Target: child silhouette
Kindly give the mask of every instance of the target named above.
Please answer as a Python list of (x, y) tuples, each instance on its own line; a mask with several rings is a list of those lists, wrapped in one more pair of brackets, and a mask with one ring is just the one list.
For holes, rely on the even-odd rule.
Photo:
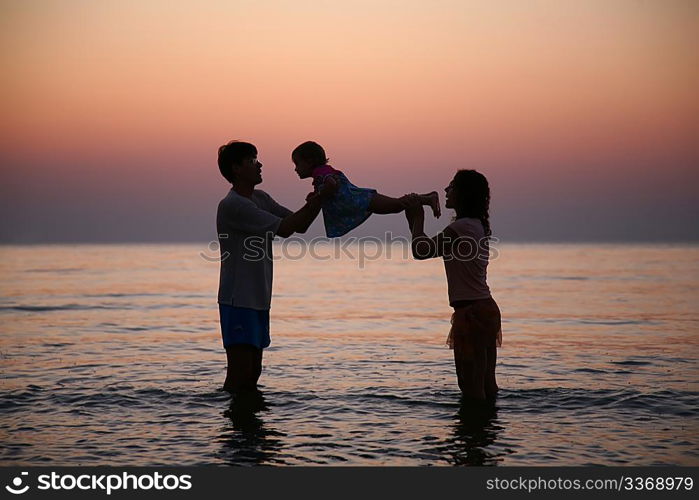
[(435, 217), (441, 216), (438, 193), (434, 191), (428, 194), (416, 195), (405, 195), (399, 198), (390, 197), (379, 193), (374, 189), (357, 187), (340, 171), (329, 165), (324, 149), (318, 144), (312, 141), (308, 141), (298, 146), (292, 153), (292, 160), (295, 165), (295, 170), (301, 179), (313, 178), (314, 191), (319, 192), (327, 182), (336, 184), (336, 193), (322, 204), (322, 210), (327, 237), (339, 237), (360, 225), (372, 214), (395, 214), (403, 212), (408, 207), (409, 197), (413, 200), (418, 199), (420, 204), (430, 206)]

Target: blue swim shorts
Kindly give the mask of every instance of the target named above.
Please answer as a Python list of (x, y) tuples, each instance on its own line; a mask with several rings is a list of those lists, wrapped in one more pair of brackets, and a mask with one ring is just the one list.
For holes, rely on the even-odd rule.
[(224, 348), (236, 344), (247, 344), (252, 345), (260, 349), (264, 349), (270, 345), (270, 329), (269, 310), (258, 310), (227, 305), (223, 304), (219, 304), (220, 321), (223, 343)]

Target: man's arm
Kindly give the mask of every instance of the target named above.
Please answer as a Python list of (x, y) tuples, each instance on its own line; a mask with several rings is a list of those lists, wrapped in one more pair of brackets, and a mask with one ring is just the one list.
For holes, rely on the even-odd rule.
[(268, 195), (271, 207), (270, 211), (275, 215), (282, 218), (292, 215), (293, 211), (282, 205), (277, 202), (272, 197)]
[(301, 233), (305, 233), (308, 228), (318, 215), (321, 209), (322, 202), (334, 195), (338, 185), (334, 182), (326, 182), (320, 192), (314, 196), (307, 197), (306, 204), (296, 212), (289, 215), (282, 220), (276, 233), (278, 236), (287, 237), (296, 232)]
[(283, 237), (287, 237), (296, 232), (304, 233), (318, 215), (321, 208), (321, 200), (317, 196), (308, 200), (302, 208), (283, 219), (280, 224), (277, 230), (276, 235)]

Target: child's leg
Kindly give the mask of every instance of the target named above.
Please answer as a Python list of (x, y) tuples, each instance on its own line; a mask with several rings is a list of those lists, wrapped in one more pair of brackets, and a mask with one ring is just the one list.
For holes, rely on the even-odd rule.
[[(369, 209), (372, 213), (379, 214), (393, 214), (403, 212), (407, 206), (409, 195), (405, 195), (400, 198), (394, 198), (377, 193), (373, 197), (369, 205)], [(438, 192), (433, 192), (426, 194), (416, 195), (420, 199), (421, 205), (430, 206), (435, 217), (441, 216), (441, 209), (439, 203)]]
[(406, 207), (404, 199), (406, 197), (394, 198), (377, 193), (372, 198), (369, 205), (369, 209), (372, 213), (379, 214), (392, 214), (399, 213), (405, 210)]
[(426, 194), (419, 195), (421, 199), (423, 205), (429, 206), (432, 210), (435, 217), (439, 218), (441, 215), (441, 210), (438, 193), (434, 190), (433, 192)]

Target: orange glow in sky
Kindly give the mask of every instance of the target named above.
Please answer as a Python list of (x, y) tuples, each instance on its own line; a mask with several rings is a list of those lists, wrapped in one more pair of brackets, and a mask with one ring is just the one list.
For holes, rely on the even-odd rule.
[[(310, 187), (295, 178), (288, 154), (299, 143), (312, 138), (324, 145), (333, 163), (358, 183), (393, 195), (443, 187), (457, 167), (482, 169), (498, 189), (502, 216), (520, 203), (519, 194), (528, 190), (539, 200), (562, 186), (572, 186), (574, 192), (552, 194), (550, 206), (579, 194), (581, 204), (599, 184), (616, 187), (630, 200), (661, 185), (670, 200), (690, 198), (687, 185), (698, 184), (699, 66), (695, 51), (699, 45), (699, 4), (689, 0), (650, 2), (630, 0), (571, 2), (541, 1), (370, 1), (348, 2), (281, 1), (37, 1), (3, 0), (0, 4), (0, 38), (3, 46), (2, 119), (0, 126), (0, 171), (9, 195), (15, 193), (18, 211), (41, 179), (63, 184), (72, 199), (87, 191), (169, 200), (201, 181), (197, 197), (186, 203), (219, 197), (225, 189), (215, 167), (215, 148), (233, 138), (255, 142), (266, 168), (264, 189), (294, 207)], [(9, 237), (14, 229), (8, 225), (0, 236)]]

